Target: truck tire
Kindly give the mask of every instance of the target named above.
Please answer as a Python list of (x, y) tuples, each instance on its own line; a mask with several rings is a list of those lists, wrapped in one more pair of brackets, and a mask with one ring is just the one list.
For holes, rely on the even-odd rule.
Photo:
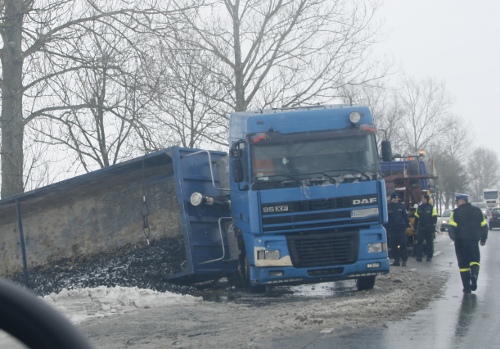
[(375, 282), (376, 276), (368, 276), (364, 277), (361, 277), (356, 279), (356, 284), (358, 291), (373, 289)]
[(248, 259), (246, 255), (246, 250), (242, 238), (239, 242), (240, 255), (239, 256), (239, 264), (238, 269), (236, 273), (236, 277), (237, 283), (239, 287), (243, 288), (252, 293), (266, 293), (266, 286), (264, 285), (253, 286), (250, 281), (249, 264)]
[(241, 266), (243, 278), (243, 282), (244, 286), (249, 292), (254, 293), (265, 293), (266, 291), (266, 286), (264, 285), (256, 285), (258, 286), (251, 285), (250, 280), (249, 265), (247, 257), (245, 256), (244, 260)]

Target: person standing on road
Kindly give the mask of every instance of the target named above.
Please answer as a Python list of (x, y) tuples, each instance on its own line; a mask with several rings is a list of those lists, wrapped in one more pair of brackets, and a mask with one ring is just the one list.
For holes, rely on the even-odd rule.
[(394, 259), (392, 266), (400, 266), (400, 262), (402, 261), (402, 266), (406, 266), (408, 257), (407, 246), (407, 238), (406, 229), (410, 227), (409, 217), (405, 208), (404, 205), (399, 202), (399, 197), (397, 193), (393, 192), (390, 197), (391, 199), (387, 206), (388, 210), (388, 216), (387, 231), (388, 239), (390, 242), (391, 254)]
[(479, 272), (480, 262), (480, 252), (478, 242), (481, 246), (485, 245), (488, 235), (488, 227), (487, 222), (480, 208), (471, 205), (468, 201), (468, 195), (464, 194), (456, 194), (456, 202), (457, 208), (452, 211), (449, 222), (449, 234), (455, 244), (455, 249), (463, 287), (463, 292), (468, 294), (477, 289), (477, 280)]
[(425, 253), (427, 257), (426, 261), (431, 261), (434, 253), (434, 237), (437, 220), (437, 212), (435, 207), (429, 203), (430, 197), (425, 193), (422, 198), (422, 202), (415, 214), (414, 230), (418, 232), (416, 260), (421, 262), (424, 248), (424, 240), (425, 242)]

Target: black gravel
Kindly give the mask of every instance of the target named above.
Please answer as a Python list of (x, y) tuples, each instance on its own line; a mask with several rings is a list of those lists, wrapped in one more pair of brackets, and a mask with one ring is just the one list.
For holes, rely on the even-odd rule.
[[(152, 241), (139, 247), (135, 246), (127, 246), (118, 251), (111, 253), (102, 253), (91, 256), (72, 259), (66, 259), (41, 267), (37, 267), (29, 270), (29, 285), (26, 285), (36, 293), (42, 296), (52, 293), (59, 293), (62, 289), (91, 288), (100, 286), (113, 287), (117, 286), (150, 289), (161, 292), (168, 291), (183, 294), (196, 294), (200, 288), (190, 285), (180, 285), (167, 280), (167, 276), (183, 271), (184, 257), (184, 248), (181, 241), (166, 238)], [(18, 284), (25, 285), (25, 276), (23, 272), (13, 275), (12, 280)]]

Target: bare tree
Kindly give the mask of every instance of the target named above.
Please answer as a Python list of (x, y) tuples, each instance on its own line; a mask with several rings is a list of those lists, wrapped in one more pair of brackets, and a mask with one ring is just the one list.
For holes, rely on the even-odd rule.
[(57, 177), (59, 171), (54, 168), (50, 169), (52, 164), (55, 159), (50, 155), (54, 154), (49, 150), (49, 145), (42, 141), (40, 141), (44, 136), (37, 132), (31, 132), (31, 130), (27, 128), (25, 137), (27, 141), (24, 143), (29, 144), (29, 149), (24, 149), (25, 156), (24, 159), (24, 170), (25, 174), (24, 187), (29, 190), (51, 183), (53, 179)]
[(451, 99), (448, 95), (444, 84), (436, 82), (434, 78), (427, 78), (416, 81), (404, 76), (401, 85), (396, 96), (401, 114), (400, 131), (400, 138), (405, 144), (405, 151), (410, 154), (414, 154), (423, 149), (429, 148), (430, 144), (437, 143), (437, 138), (446, 133), (454, 122), (450, 115)]
[(470, 174), (470, 182), (469, 186), (471, 193), (477, 198), (482, 198), (483, 194), (482, 193), (484, 188), (497, 187), (500, 179), (500, 165), (497, 153), (495, 151), (482, 147), (478, 147), (471, 154), (468, 163), (468, 171)]
[(472, 144), (472, 140), (469, 131), (471, 126), (466, 124), (466, 122), (461, 118), (457, 116), (453, 116), (448, 124), (447, 128), (440, 136), (433, 139), (430, 147), (429, 148), (431, 157), (435, 154), (441, 154), (448, 157), (461, 164), (465, 164), (470, 154), (469, 150)]
[(226, 113), (224, 100), (228, 93), (219, 82), (219, 77), (213, 74), (214, 67), (220, 63), (212, 56), (204, 55), (187, 48), (185, 44), (189, 37), (189, 33), (177, 32), (176, 41), (172, 43), (166, 42), (160, 49), (155, 63), (149, 71), (151, 81), (159, 81), (151, 90), (155, 97), (153, 102), (158, 112), (157, 124), (159, 130), (171, 130), (169, 140), (186, 147), (208, 147), (227, 146), (228, 112)]
[(242, 111), (252, 108), (286, 107), (332, 101), (340, 95), (339, 91), (343, 86), (375, 84), (384, 73), (368, 61), (369, 47), (375, 42), (378, 28), (373, 18), (378, 6), (378, 1), (306, 0), (289, 1), (273, 0), (215, 0), (211, 11), (183, 12), (185, 24), (191, 28), (193, 39), (188, 42), (191, 48), (200, 55), (214, 56), (220, 64), (211, 68), (211, 73), (230, 94), (223, 101), (227, 111)]
[[(92, 0), (44, 0), (35, 2), (31, 0), (4, 0), (0, 9), (1, 19), (0, 33), (2, 40), (0, 51), (2, 67), (2, 110), (0, 118), (2, 130), (2, 181), (1, 196), (5, 197), (20, 193), (24, 190), (23, 185), (23, 151), (24, 127), (34, 119), (41, 116), (68, 109), (67, 105), (63, 106), (53, 103), (51, 86), (54, 80), (63, 80), (62, 76), (88, 67), (89, 62), (82, 59), (82, 55), (74, 55), (75, 43), (93, 31), (91, 23), (100, 22), (116, 30), (125, 41), (130, 33), (150, 33), (153, 27), (155, 31), (167, 30), (170, 15), (169, 2), (150, 0), (133, 2), (125, 0), (113, 0), (98, 4)], [(71, 110), (96, 107), (95, 105), (85, 103), (81, 105), (72, 105)], [(197, 0), (192, 0), (185, 6), (196, 5)]]
[(395, 91), (387, 85), (385, 86), (357, 86), (345, 88), (343, 92), (344, 96), (342, 99), (345, 104), (356, 104), (369, 106), (371, 108), (375, 122), (379, 131), (379, 144), (382, 139), (390, 140), (395, 154), (400, 153), (404, 146), (400, 131), (402, 128), (402, 111), (400, 105), (398, 104), (399, 100), (395, 95)]
[(468, 185), (468, 177), (465, 165), (469, 155), (469, 149), (472, 143), (469, 133), (470, 126), (465, 123), (461, 118), (454, 116), (453, 121), (442, 135), (433, 139), (431, 144), (425, 149), (427, 157), (436, 169), (434, 175), (437, 175), (436, 186), (436, 190), (439, 196), (438, 201), (443, 203), (446, 208), (451, 207), (453, 202), (455, 193), (463, 191)]
[(465, 191), (468, 185), (469, 177), (464, 164), (445, 153), (435, 154), (434, 159), (438, 175), (438, 184), (440, 199), (439, 201), (444, 203), (445, 208), (451, 208), (453, 205), (455, 193)]
[[(149, 138), (140, 136), (148, 131), (148, 127), (144, 125), (145, 114), (152, 98), (140, 88), (147, 76), (142, 74), (140, 59), (136, 50), (132, 48), (117, 35), (101, 24), (95, 22), (92, 26), (92, 32), (76, 44), (73, 55), (86, 62), (87, 67), (53, 79), (51, 86), (52, 95), (58, 105), (65, 109), (45, 113), (39, 117), (47, 121), (38, 127), (38, 133), (45, 134), (52, 145), (62, 145), (67, 149), (71, 150), (74, 158), (72, 162), (74, 167), (82, 166), (85, 171), (90, 171), (96, 166), (102, 168), (145, 152), (137, 145)], [(83, 105), (89, 107), (79, 108)], [(132, 40), (129, 36), (128, 41)]]

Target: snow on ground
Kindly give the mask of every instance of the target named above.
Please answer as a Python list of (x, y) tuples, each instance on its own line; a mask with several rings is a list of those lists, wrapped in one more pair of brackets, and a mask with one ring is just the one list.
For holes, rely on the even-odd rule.
[[(308, 331), (334, 334), (369, 326), (383, 326), (388, 322), (404, 318), (425, 307), (435, 298), (439, 297), (450, 271), (421, 271), (411, 266), (414, 261), (410, 260), (408, 267), (391, 268), (390, 274), (378, 276), (374, 289), (358, 292), (353, 280), (277, 288), (264, 295), (250, 294), (231, 287), (224, 287), (213, 290), (208, 289), (195, 295), (123, 286), (100, 286), (88, 288), (63, 289), (40, 297), (51, 304), (82, 330), (96, 348), (110, 349), (201, 348), (268, 348), (274, 338), (299, 335)], [(15, 349), (19, 347), (8, 345), (4, 333), (0, 333), (0, 348)]]
[[(390, 274), (378, 276), (375, 289), (361, 292), (356, 290), (354, 281), (346, 281), (294, 286), (287, 289), (287, 292), (271, 291), (266, 295), (255, 295), (246, 293), (231, 287), (215, 290), (216, 298), (196, 296), (165, 291), (161, 292), (133, 287), (109, 287), (101, 286), (93, 288), (67, 289), (41, 297), (69, 318), (73, 323), (78, 324), (94, 318), (101, 318), (113, 315), (122, 315), (138, 310), (182, 307), (188, 305), (192, 306), (201, 305), (206, 306), (211, 304), (215, 307), (223, 307), (222, 303), (264, 307), (279, 303), (282, 308), (288, 303), (292, 305), (302, 301), (308, 304), (301, 309), (294, 309), (295, 315), (292, 322), (296, 324), (321, 321), (328, 322), (330, 318), (335, 319), (336, 325), (348, 324), (349, 318), (363, 321), (380, 316), (403, 316), (422, 307), (430, 300), (440, 295), (440, 290), (446, 279), (446, 275), (433, 274), (429, 275), (423, 274), (412, 268), (393, 268)], [(325, 301), (334, 306), (325, 307)], [(350, 314), (346, 320), (343, 315)], [(313, 300), (323, 300), (318, 303)]]
[(177, 305), (186, 304), (194, 304), (202, 301), (202, 297), (196, 297), (189, 295), (183, 295), (170, 292), (161, 292), (133, 287), (108, 287), (102, 286), (94, 288), (73, 289), (71, 290), (64, 289), (57, 294), (53, 293), (42, 298), (69, 318), (75, 325), (85, 320), (117, 314), (124, 314), (132, 310), (139, 309), (157, 308), (173, 304)]
[[(123, 249), (116, 253), (102, 254), (86, 258), (60, 261), (42, 268), (33, 268), (30, 272), (30, 287), (42, 299), (51, 304), (84, 332), (96, 348), (115, 349), (131, 348), (138, 349), (167, 348), (266, 348), (266, 343), (278, 336), (296, 335), (302, 331), (317, 331), (325, 333), (343, 333), (342, 328), (354, 329), (364, 326), (382, 326), (387, 322), (403, 318), (418, 310), (425, 308), (431, 300), (438, 296), (451, 271), (446, 265), (434, 270), (430, 268), (416, 268), (419, 264), (410, 258), (407, 267), (393, 267), (388, 275), (378, 275), (374, 290), (357, 291), (354, 280), (288, 287), (275, 287), (263, 295), (251, 294), (235, 287), (228, 282), (191, 286), (171, 284), (165, 276), (178, 269), (179, 259), (172, 253), (163, 252), (173, 245), (168, 241), (159, 240), (146, 247)], [(0, 332), (0, 348), (19, 348), (6, 345), (5, 333)], [(18, 274), (12, 279), (22, 285), (23, 276)]]

